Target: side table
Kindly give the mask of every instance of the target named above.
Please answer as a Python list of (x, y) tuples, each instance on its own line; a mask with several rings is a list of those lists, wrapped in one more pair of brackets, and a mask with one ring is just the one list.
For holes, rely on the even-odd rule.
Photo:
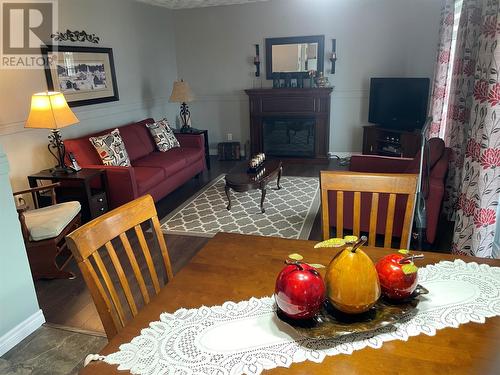
[(205, 157), (206, 159), (207, 169), (210, 170), (210, 158), (209, 149), (208, 134), (208, 130), (196, 129), (192, 129), (191, 131), (187, 132), (183, 132), (179, 129), (173, 129), (174, 134), (193, 135), (198, 135), (203, 134), (204, 138)]
[[(28, 182), (30, 187), (38, 187), (38, 181), (48, 180), (54, 182), (60, 182), (61, 186), (56, 189), (56, 197), (58, 202), (79, 201), (82, 208), (82, 222), (87, 222), (99, 216), (108, 211), (107, 186), (107, 180), (105, 171), (101, 169), (84, 169), (71, 174), (53, 174), (48, 170), (43, 170), (36, 174), (28, 176)], [(43, 197), (37, 192), (37, 198), (41, 207), (43, 205)], [(99, 178), (100, 186), (93, 181)]]

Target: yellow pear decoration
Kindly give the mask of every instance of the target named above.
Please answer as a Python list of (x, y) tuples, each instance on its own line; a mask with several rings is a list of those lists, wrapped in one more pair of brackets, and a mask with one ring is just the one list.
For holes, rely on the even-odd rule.
[(360, 246), (366, 242), (366, 237), (364, 236), (353, 245), (341, 250), (332, 260), (327, 268), (325, 282), (327, 289), (327, 296), (331, 304), (337, 309), (345, 313), (352, 314), (358, 314), (368, 311), (377, 301), (380, 297), (381, 291), (377, 272), (373, 263), (367, 254), (360, 249)]

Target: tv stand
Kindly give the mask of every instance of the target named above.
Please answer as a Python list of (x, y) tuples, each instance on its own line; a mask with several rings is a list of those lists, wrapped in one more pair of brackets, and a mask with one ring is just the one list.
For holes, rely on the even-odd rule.
[(420, 142), (421, 136), (419, 130), (409, 131), (390, 129), (375, 125), (369, 125), (367, 126), (363, 126), (363, 154), (370, 155), (375, 155), (412, 158), (416, 155), (420, 148)]

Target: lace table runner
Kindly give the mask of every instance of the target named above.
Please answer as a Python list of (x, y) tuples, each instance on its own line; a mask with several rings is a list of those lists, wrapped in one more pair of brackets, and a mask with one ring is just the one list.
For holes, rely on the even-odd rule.
[(484, 323), (486, 318), (500, 315), (500, 268), (455, 260), (454, 262), (445, 261), (419, 269), (419, 282), (431, 292), (422, 297), (416, 315), (404, 319), (397, 324), (397, 329), (386, 327), (367, 333), (349, 335), (334, 339), (324, 340), (307, 339), (297, 335), (291, 328), (276, 318), (274, 299), (270, 297), (255, 298), (237, 303), (227, 302), (221, 306), (181, 309), (172, 314), (162, 313), (159, 321), (153, 322), (129, 343), (121, 345), (118, 352), (99, 358), (110, 364), (119, 365), (118, 370), (128, 370), (133, 374), (229, 374), (259, 374), (264, 370), (279, 367), (288, 367), (293, 363), (307, 361), (322, 362), (325, 357), (340, 354), (348, 354), (366, 347), (379, 348), (387, 341), (407, 339), (420, 334), (435, 335), (436, 330), (471, 322)]

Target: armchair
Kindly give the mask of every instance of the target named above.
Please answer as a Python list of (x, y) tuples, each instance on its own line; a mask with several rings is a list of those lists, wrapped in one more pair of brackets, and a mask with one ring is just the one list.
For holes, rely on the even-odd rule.
[[(44, 278), (48, 279), (61, 278), (67, 278), (71, 279), (75, 277), (72, 273), (64, 270), (72, 256), (65, 242), (65, 236), (78, 227), (81, 221), (80, 214), (81, 207), (79, 202), (74, 201), (57, 204), (55, 190), (59, 183), (55, 183), (12, 193), (16, 197), (21, 195), (17, 209), (32, 275), (35, 280)], [(51, 206), (40, 208), (36, 192), (50, 192)], [(23, 197), (24, 194), (31, 194), (35, 208), (30, 210)]]
[[(434, 243), (436, 237), (437, 229), (445, 188), (445, 182), (451, 150), (445, 147), (444, 141), (439, 138), (432, 138), (428, 140), (429, 151), (428, 155), (424, 155), (424, 167), (422, 189), (425, 198), (427, 215), (426, 241), (430, 244)], [(351, 159), (350, 171), (376, 173), (419, 173), (420, 155), (420, 151), (413, 159), (407, 158), (399, 158), (369, 155), (353, 155)], [(395, 225), (399, 222), (403, 222), (403, 217), (397, 217), (399, 210), (396, 210)]]

